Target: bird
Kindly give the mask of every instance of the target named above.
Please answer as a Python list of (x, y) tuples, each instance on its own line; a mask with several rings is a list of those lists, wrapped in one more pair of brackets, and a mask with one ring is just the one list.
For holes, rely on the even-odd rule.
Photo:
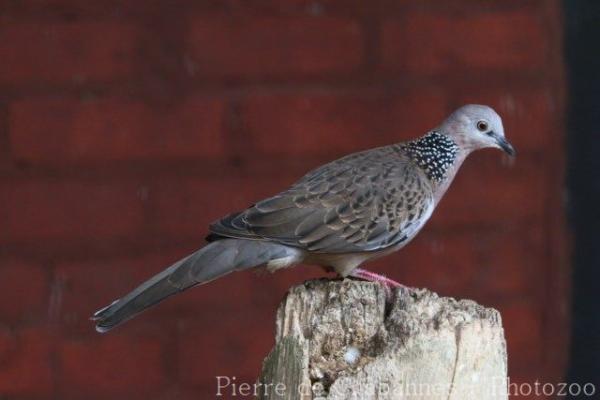
[(458, 108), (435, 128), (418, 138), (351, 154), (312, 170), (286, 190), (256, 203), (245, 210), (229, 214), (210, 225), (206, 245), (157, 274), (124, 296), (98, 311), (92, 316), (98, 332), (106, 332), (168, 297), (197, 285), (203, 284), (232, 272), (262, 267), (272, 272), (300, 264), (314, 264), (335, 272), (342, 277), (352, 277), (381, 283), (387, 287), (403, 287), (399, 282), (358, 267), (364, 263), (399, 250), (413, 239), (429, 219), (467, 156), (478, 149), (497, 148), (511, 156), (515, 155), (514, 147), (506, 140), (501, 118), (490, 106), (471, 104)]

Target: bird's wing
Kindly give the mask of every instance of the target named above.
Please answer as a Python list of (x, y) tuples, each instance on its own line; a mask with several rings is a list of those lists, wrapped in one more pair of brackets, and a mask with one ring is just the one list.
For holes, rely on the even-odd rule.
[(311, 172), (287, 190), (275, 196), (259, 202), (245, 211), (227, 216), (211, 225), (211, 232), (219, 236), (273, 241), (279, 243), (321, 253), (342, 253), (380, 250), (403, 242), (413, 237), (422, 226), (433, 210), (434, 203), (431, 185), (423, 172), (398, 148), (385, 147), (351, 155), (325, 165)]

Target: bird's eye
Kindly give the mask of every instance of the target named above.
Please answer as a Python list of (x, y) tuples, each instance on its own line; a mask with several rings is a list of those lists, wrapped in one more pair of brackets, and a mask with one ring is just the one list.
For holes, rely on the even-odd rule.
[(477, 129), (482, 132), (486, 132), (488, 129), (488, 123), (485, 121), (482, 120), (477, 122)]

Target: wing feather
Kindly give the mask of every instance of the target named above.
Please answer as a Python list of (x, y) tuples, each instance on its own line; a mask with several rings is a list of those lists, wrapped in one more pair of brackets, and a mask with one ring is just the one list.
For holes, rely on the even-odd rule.
[(273, 197), (261, 201), (242, 212), (225, 217), (211, 225), (211, 232), (216, 235), (268, 240), (317, 252), (337, 253), (380, 250), (403, 242), (413, 237), (431, 214), (434, 204), (432, 188), (423, 171), (393, 145), (348, 156), (324, 166), (308, 174), (287, 190)]

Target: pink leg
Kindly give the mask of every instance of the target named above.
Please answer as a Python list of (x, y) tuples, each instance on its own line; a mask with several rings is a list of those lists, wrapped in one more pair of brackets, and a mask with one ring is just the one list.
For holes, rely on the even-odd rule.
[(391, 298), (393, 293), (392, 289), (396, 288), (400, 288), (403, 290), (409, 290), (410, 288), (398, 282), (388, 278), (386, 276), (374, 273), (363, 269), (357, 268), (350, 275), (350, 276), (373, 282), (377, 282), (382, 284), (386, 290), (387, 298)]

